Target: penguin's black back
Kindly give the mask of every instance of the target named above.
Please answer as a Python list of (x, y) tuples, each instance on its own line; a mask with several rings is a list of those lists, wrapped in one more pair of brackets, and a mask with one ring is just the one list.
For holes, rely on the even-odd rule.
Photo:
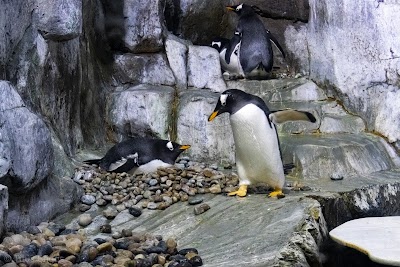
[(240, 58), (240, 62), (244, 72), (248, 73), (262, 64), (263, 69), (268, 72), (272, 70), (273, 60), (273, 54), (272, 45), (270, 39), (263, 23), (251, 7), (243, 4), (243, 8), (246, 12), (241, 15), (239, 19), (237, 29), (242, 35), (241, 39)]
[(114, 145), (99, 162), (101, 169), (108, 170), (111, 164), (121, 160), (121, 158), (127, 158), (128, 155), (133, 155), (137, 153), (137, 162), (135, 163), (133, 159), (128, 159), (127, 163), (118, 168), (113, 172), (129, 172), (132, 168), (140, 166), (157, 159), (169, 164), (174, 164), (177, 157), (181, 154), (182, 150), (179, 149), (180, 145), (171, 141), (174, 149), (170, 150), (167, 146), (168, 140), (145, 138), (131, 138)]

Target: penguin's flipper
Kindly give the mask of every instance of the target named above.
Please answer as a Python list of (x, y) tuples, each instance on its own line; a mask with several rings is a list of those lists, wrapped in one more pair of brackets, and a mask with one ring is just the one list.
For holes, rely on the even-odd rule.
[(234, 35), (227, 46), (226, 52), (225, 55), (225, 60), (228, 65), (229, 65), (231, 56), (234, 51), (236, 47), (239, 43), (241, 39), (241, 35), (239, 31), (236, 31)]
[(138, 153), (134, 153), (136, 154), (132, 154), (125, 156), (127, 157), (122, 157), (118, 160), (110, 164), (108, 171), (110, 171), (111, 172), (116, 170), (124, 165), (129, 161), (127, 160), (133, 160), (134, 164), (137, 164), (138, 162)]
[(268, 117), (270, 120), (276, 124), (283, 123), (289, 121), (296, 121), (300, 120), (312, 122), (315, 123), (316, 119), (313, 114), (310, 113), (310, 112), (294, 110), (292, 109), (288, 109), (286, 110), (271, 111)]
[(83, 161), (83, 163), (91, 165), (99, 165), (102, 159), (91, 159), (93, 160), (89, 160)]
[(113, 171), (119, 168), (124, 165), (127, 161), (127, 159), (123, 157), (121, 159), (113, 163), (111, 163), (108, 169), (108, 171), (112, 172)]
[(245, 197), (247, 194), (247, 185), (240, 185), (238, 190), (233, 192), (228, 193), (229, 196), (236, 196), (234, 195), (241, 197)]
[(272, 34), (269, 30), (267, 30), (267, 34), (269, 38), (272, 42), (278, 49), (282, 54), (283, 58), (285, 58), (285, 52), (284, 52), (282, 47), (279, 43), (278, 41)]

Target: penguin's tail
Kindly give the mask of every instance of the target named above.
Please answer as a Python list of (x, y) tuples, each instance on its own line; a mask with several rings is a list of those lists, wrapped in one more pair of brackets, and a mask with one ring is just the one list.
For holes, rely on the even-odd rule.
[(283, 164), (284, 172), (284, 174), (289, 174), (291, 171), (295, 166), (293, 163), (289, 163), (287, 164)]
[(93, 165), (99, 165), (101, 160), (102, 159), (93, 159), (84, 161), (82, 161), (86, 164)]

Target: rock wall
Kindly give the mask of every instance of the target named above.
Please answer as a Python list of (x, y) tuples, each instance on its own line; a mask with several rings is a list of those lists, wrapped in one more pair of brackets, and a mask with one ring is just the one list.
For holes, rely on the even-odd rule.
[[(0, 124), (0, 149), (3, 153), (0, 159), (0, 183), (7, 186), (14, 204), (10, 205), (9, 228), (16, 229), (38, 221), (38, 214), (32, 212), (13, 225), (12, 219), (26, 211), (26, 206), (20, 205), (23, 201), (43, 210), (46, 219), (66, 209), (78, 198), (79, 192), (73, 185), (65, 182), (63, 176), (70, 176), (73, 170), (72, 158), (83, 148), (100, 148), (131, 136), (149, 136), (175, 139), (179, 142), (193, 144), (188, 156), (195, 160), (205, 160), (234, 162), (233, 143), (227, 118), (221, 118), (218, 124), (207, 124), (207, 118), (220, 92), (228, 87), (221, 74), (217, 51), (206, 46), (216, 36), (231, 37), (237, 16), (224, 10), (225, 6), (239, 1), (218, 0), (207, 5), (197, 0), (174, 1), (168, 0), (146, 1), (82, 0), (18, 0), (12, 1), (0, 0), (0, 76), (1, 81)], [(331, 96), (337, 96), (348, 109), (366, 120), (368, 131), (375, 131), (400, 148), (399, 123), (399, 45), (395, 37), (400, 35), (397, 25), (400, 5), (392, 1), (346, 3), (342, 1), (291, 0), (283, 1), (244, 1), (259, 6), (267, 26), (283, 46), (288, 56), (285, 62), (276, 51), (278, 65), (283, 71), (298, 72), (309, 75), (316, 83), (325, 87)], [(57, 193), (65, 185), (64, 192), (75, 192), (65, 205), (55, 206), (37, 204), (50, 199), (55, 203), (66, 197)], [(361, 121), (358, 128), (364, 129)]]
[(304, 72), (309, 74), (312, 79), (329, 90), (332, 95), (340, 99), (350, 111), (361, 116), (367, 123), (368, 130), (386, 137), (388, 141), (399, 148), (400, 132), (400, 111), (399, 107), (400, 89), (400, 45), (397, 41), (400, 34), (400, 30), (397, 26), (400, 21), (398, 14), (400, 10), (400, 3), (396, 1), (327, 1), (310, 0), (310, 18), (308, 23), (300, 27), (287, 27), (285, 34), (287, 47), (292, 53), (297, 55)]

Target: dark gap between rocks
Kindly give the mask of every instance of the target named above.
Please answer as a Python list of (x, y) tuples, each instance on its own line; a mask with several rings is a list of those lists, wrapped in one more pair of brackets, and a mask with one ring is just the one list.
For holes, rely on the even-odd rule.
[[(328, 197), (322, 196), (311, 196), (315, 199), (320, 202), (325, 220), (329, 231), (342, 224), (353, 219), (368, 217), (389, 216), (396, 216), (400, 215), (400, 184), (395, 182), (395, 184), (375, 185), (368, 186), (348, 192), (335, 194)], [(343, 246), (330, 239), (328, 234), (328, 237), (320, 247), (321, 256), (323, 257), (323, 267), (383, 267), (388, 265), (379, 264), (371, 261), (368, 256), (354, 249)], [(357, 202), (363, 201), (362, 207), (357, 205)]]

